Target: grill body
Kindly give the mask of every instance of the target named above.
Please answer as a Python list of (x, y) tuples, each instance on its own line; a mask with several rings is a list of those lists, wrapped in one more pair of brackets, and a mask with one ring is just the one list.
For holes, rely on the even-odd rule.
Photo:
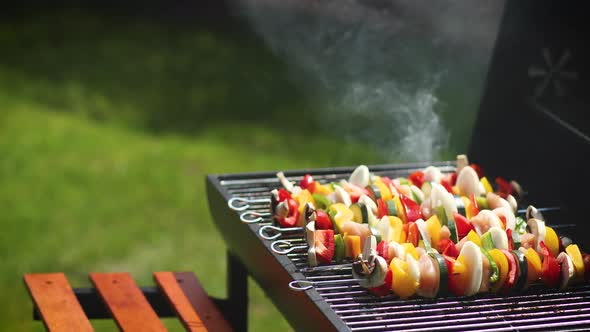
[[(485, 330), (493, 331), (548, 330), (590, 330), (590, 286), (582, 285), (564, 291), (550, 290), (538, 285), (533, 285), (524, 293), (503, 295), (485, 294), (472, 297), (450, 297), (431, 300), (419, 298), (403, 300), (392, 295), (380, 298), (371, 295), (352, 280), (350, 267), (345, 266), (340, 269), (308, 269), (306, 248), (284, 255), (277, 255), (270, 250), (271, 241), (261, 239), (257, 233), (261, 226), (271, 224), (271, 216), (256, 224), (244, 224), (239, 219), (239, 214), (228, 207), (227, 202), (231, 197), (256, 198), (268, 198), (270, 190), (280, 186), (274, 172), (264, 173), (209, 175), (207, 181), (208, 198), (212, 216), (230, 251), (236, 255), (294, 328), (307, 331), (322, 330), (381, 331), (401, 330), (416, 331)], [(289, 179), (297, 181), (306, 173), (312, 174), (317, 181), (326, 182), (348, 177), (353, 168), (337, 168), (284, 172)], [(375, 174), (393, 177), (405, 176), (428, 165), (422, 164), (407, 165), (386, 165), (369, 167)], [(289, 289), (288, 283), (293, 280), (326, 281), (337, 281), (324, 286), (318, 286), (304, 292), (296, 292)], [(547, 221), (560, 233), (575, 234), (575, 225), (560, 223), (559, 214), (546, 215)], [(304, 244), (302, 231), (281, 236), (295, 244)], [(269, 206), (265, 203), (252, 204), (250, 210), (256, 212), (269, 212)], [(445, 172), (453, 170), (451, 162), (434, 163)]]

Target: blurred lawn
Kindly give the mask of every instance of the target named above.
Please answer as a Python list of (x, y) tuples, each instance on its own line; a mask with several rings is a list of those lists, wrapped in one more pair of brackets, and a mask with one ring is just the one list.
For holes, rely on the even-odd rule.
[[(274, 57), (252, 36), (200, 28), (152, 24), (140, 19), (113, 19), (80, 12), (59, 12), (20, 18), (0, 23), (0, 193), (0, 260), (0, 325), (4, 331), (43, 330), (40, 323), (31, 321), (31, 304), (20, 277), (27, 272), (64, 271), (75, 286), (88, 285), (87, 273), (91, 271), (129, 271), (141, 284), (151, 284), (151, 272), (159, 270), (194, 270), (210, 294), (225, 297), (225, 263), (210, 254), (224, 255), (224, 245), (210, 217), (205, 194), (204, 179), (207, 173), (216, 173), (350, 165), (382, 162), (381, 158), (365, 147), (339, 144), (339, 140), (322, 135), (303, 125), (306, 113), (314, 110), (313, 101), (307, 100), (287, 81), (284, 65)], [(288, 330), (288, 326), (257, 285), (250, 283), (250, 330)], [(93, 322), (99, 331), (115, 330), (111, 321)], [(170, 320), (166, 323), (174, 330), (181, 330), (178, 322)]]

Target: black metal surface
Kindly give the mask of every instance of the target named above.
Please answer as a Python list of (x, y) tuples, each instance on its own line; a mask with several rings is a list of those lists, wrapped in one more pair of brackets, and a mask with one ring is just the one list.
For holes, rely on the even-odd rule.
[[(274, 173), (255, 173), (250, 174), (214, 175), (208, 176), (208, 195), (211, 212), (228, 245), (295, 329), (300, 330), (343, 330), (362, 331), (411, 330), (441, 331), (452, 330), (579, 330), (590, 329), (590, 286), (580, 286), (563, 291), (546, 289), (540, 286), (533, 286), (524, 293), (503, 295), (485, 294), (472, 297), (452, 297), (433, 300), (418, 298), (402, 300), (392, 296), (377, 298), (351, 280), (350, 268), (320, 271), (307, 269), (307, 254), (305, 248), (286, 255), (276, 255), (269, 250), (270, 242), (258, 237), (257, 232), (261, 226), (270, 224), (270, 217), (259, 224), (245, 224), (240, 222), (238, 213), (227, 208), (227, 201), (232, 197), (264, 198), (268, 196), (270, 189), (280, 187)], [(347, 177), (353, 168), (339, 168), (285, 172), (286, 176), (297, 182), (305, 173), (311, 173), (317, 181), (326, 182)], [(380, 175), (405, 176), (415, 169), (424, 168), (425, 164), (413, 165), (386, 165), (369, 167), (372, 171)], [(317, 281), (330, 280), (338, 283), (316, 287), (304, 292), (294, 292), (287, 287), (289, 281), (302, 279)], [(558, 233), (575, 234), (571, 224), (554, 213), (546, 215), (549, 224), (557, 224)], [(281, 237), (303, 244), (302, 235), (295, 232)], [(259, 203), (252, 206), (254, 212), (268, 212), (267, 204)], [(449, 171), (451, 163), (437, 163)]]
[[(588, 38), (590, 23), (586, 16), (586, 4), (582, 1), (572, 1), (567, 4), (552, 0), (507, 0), (484, 89), (475, 127), (473, 131), (468, 155), (488, 172), (517, 180), (532, 193), (531, 200), (539, 205), (559, 205), (565, 208), (563, 217), (577, 222), (580, 233), (590, 233), (590, 223), (583, 222), (587, 215), (587, 189), (590, 185), (586, 163), (590, 154), (590, 115), (588, 111), (590, 79), (590, 44)], [(587, 248), (590, 244), (586, 236), (578, 239)]]

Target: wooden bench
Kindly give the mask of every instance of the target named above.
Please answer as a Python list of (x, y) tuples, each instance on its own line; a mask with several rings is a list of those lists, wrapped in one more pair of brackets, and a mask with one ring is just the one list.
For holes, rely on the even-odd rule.
[(72, 289), (64, 273), (26, 274), (24, 280), (34, 303), (36, 315), (42, 320), (48, 331), (94, 331), (88, 318), (113, 318), (122, 331), (167, 331), (159, 317), (178, 317), (187, 331), (231, 331), (232, 327), (214, 302), (203, 289), (195, 275), (190, 272), (155, 272), (153, 276), (158, 288), (139, 288), (129, 273), (91, 273), (89, 277), (95, 288), (79, 289)]

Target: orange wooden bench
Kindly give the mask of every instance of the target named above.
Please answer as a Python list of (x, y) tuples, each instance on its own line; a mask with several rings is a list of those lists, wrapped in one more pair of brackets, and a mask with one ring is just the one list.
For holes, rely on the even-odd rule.
[(159, 317), (178, 317), (188, 331), (231, 331), (232, 327), (216, 304), (203, 289), (195, 275), (190, 272), (154, 272), (154, 278), (158, 288), (139, 288), (129, 273), (92, 273), (88, 276), (96, 288), (72, 289), (64, 273), (26, 274), (24, 280), (35, 305), (35, 316), (42, 320), (48, 331), (94, 331), (88, 318), (113, 318), (122, 331), (167, 331)]

